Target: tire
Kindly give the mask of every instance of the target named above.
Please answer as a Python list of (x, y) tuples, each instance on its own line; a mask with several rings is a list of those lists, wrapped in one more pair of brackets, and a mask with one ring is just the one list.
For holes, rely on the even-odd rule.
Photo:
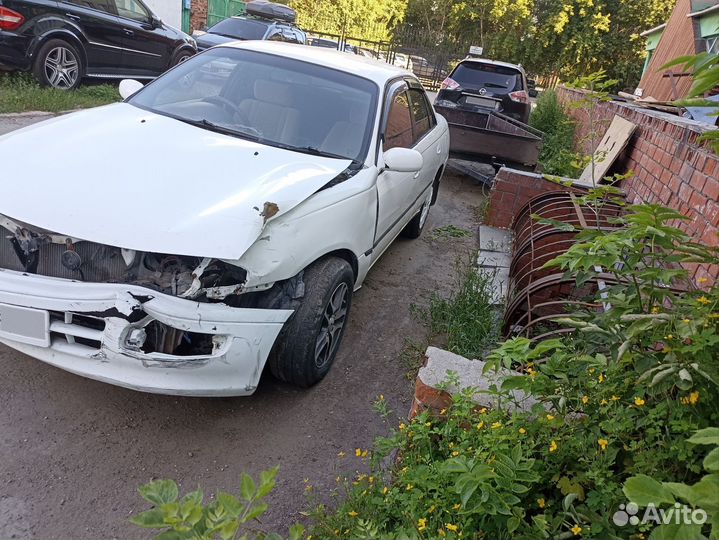
[[(325, 377), (334, 361), (346, 328), (351, 305), (354, 282), (354, 274), (348, 261), (335, 257), (328, 257), (314, 263), (304, 271), (305, 292), (300, 305), (283, 327), (269, 357), (270, 372), (278, 379), (297, 386), (307, 388), (317, 383)], [(335, 330), (328, 332), (328, 326)]]
[(76, 46), (62, 39), (51, 39), (39, 48), (33, 67), (33, 74), (41, 86), (50, 87), (66, 90), (71, 90), (78, 87), (84, 73), (84, 68), (81, 53)]
[(182, 63), (194, 55), (190, 50), (182, 50), (175, 53), (172, 59), (170, 67), (173, 67), (181, 63)]
[(411, 239), (417, 239), (421, 234), (427, 220), (434, 195), (436, 180), (430, 189), (429, 193), (426, 197), (424, 202), (419, 211), (406, 226), (402, 233), (403, 236)]

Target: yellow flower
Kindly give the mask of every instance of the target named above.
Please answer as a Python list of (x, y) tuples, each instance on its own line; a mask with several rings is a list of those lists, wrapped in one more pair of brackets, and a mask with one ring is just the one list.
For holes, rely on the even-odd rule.
[(368, 450), (364, 450), (363, 452), (362, 450), (361, 457), (367, 457), (368, 455)]
[(441, 415), (442, 415), (446, 414), (447, 410), (448, 409), (445, 408), (441, 409), (440, 414)]
[(547, 414), (546, 417), (547, 420), (550, 421), (554, 420), (555, 417), (553, 415), (549, 414)]
[(439, 529), (438, 533), (441, 537), (445, 537), (446, 535), (446, 531), (445, 533), (444, 529)]
[(620, 400), (620, 397), (615, 395), (613, 395), (610, 399), (615, 402)]
[(605, 379), (604, 375), (600, 373), (600, 375), (598, 377), (598, 381), (599, 383), (603, 383)]
[(526, 429), (524, 428), (519, 428), (518, 432), (521, 434), (526, 434)]
[(697, 279), (697, 282), (701, 284), (708, 282), (708, 278), (704, 277), (701, 277)]
[(386, 486), (384, 486), (382, 490), (382, 494), (385, 495), (389, 492), (389, 488)]
[(599, 440), (598, 438), (598, 443), (601, 448), (601, 450), (605, 451), (608, 444), (609, 443), (607, 439), (600, 438)]
[(461, 503), (456, 503), (458, 504), (453, 505), (453, 510), (460, 510), (461, 508)]
[(369, 476), (368, 481), (371, 485), (372, 482), (373, 484), (375, 479), (373, 476)]
[(604, 406), (608, 405), (608, 401), (605, 399), (603, 399), (600, 401), (600, 405)]
[(540, 508), (545, 508), (546, 503), (544, 498), (539, 498), (538, 500), (537, 498), (537, 503)]
[(421, 531), (425, 530), (426, 528), (427, 519), (425, 518), (420, 518), (418, 521), (418, 530)]
[(448, 445), (448, 446), (450, 449), (454, 447), (454, 443), (452, 442), (451, 441)]
[(425, 426), (429, 428), (430, 426), (431, 428), (432, 424), (431, 422), (427, 422), (426, 421)]
[(378, 399), (380, 400), (378, 401), (384, 401), (385, 398), (384, 397), (382, 394), (380, 394)]
[(686, 318), (682, 320), (684, 321), (683, 322), (687, 324), (689, 324), (691, 322), (690, 319)]
[(580, 535), (582, 531), (582, 527), (579, 527), (581, 526), (574, 524), (576, 525), (572, 527), (571, 530), (575, 536), (579, 536)]
[(484, 407), (479, 410), (480, 415), (481, 414), (486, 414), (487, 412), (487, 408)]
[(689, 403), (693, 405), (694, 405), (699, 401), (699, 397), (700, 395), (698, 391), (693, 391), (695, 392), (691, 392), (688, 398)]
[(491, 426), (492, 429), (497, 429), (502, 427), (502, 426), (501, 422), (494, 422)]
[(558, 448), (556, 441), (552, 440), (550, 444), (549, 451), (551, 452), (555, 452)]
[(411, 484), (407, 484), (406, 489), (406, 491), (412, 491), (413, 487), (413, 485)]
[(590, 398), (588, 396), (584, 395), (581, 399), (582, 403), (586, 405), (589, 402)]
[(445, 525), (447, 529), (453, 532), (455, 532), (458, 530), (458, 526), (455, 525), (451, 523), (446, 523)]
[(484, 421), (480, 421), (477, 425), (476, 427), (478, 430), (482, 429), (484, 425)]
[(355, 456), (357, 457), (361, 457), (362, 453), (362, 450), (359, 448), (358, 447), (355, 451)]
[(453, 451), (452, 454), (453, 457), (457, 457), (459, 455), (459, 451)]
[(538, 374), (539, 373), (533, 370), (529, 373), (530, 377), (531, 378), (535, 378)]
[(436, 509), (436, 507), (433, 503), (433, 505), (431, 505), (427, 512), (429, 514), (433, 513)]
[(660, 308), (655, 306), (651, 309), (651, 313), (656, 314), (660, 313)]
[(704, 305), (710, 304), (711, 302), (709, 299), (704, 296), (702, 296), (697, 299), (697, 301), (698, 303)]
[(589, 368), (589, 370), (588, 370), (590, 374), (593, 374), (595, 372), (595, 368)]
[(359, 514), (355, 511), (353, 510), (347, 513), (351, 517), (355, 517)]
[(670, 340), (674, 339), (672, 334), (667, 334), (669, 335), (665, 336), (665, 339)]
[(346, 453), (344, 451), (340, 451), (337, 455), (338, 455), (338, 457), (342, 458), (346, 456)]
[(640, 407), (644, 405), (645, 404), (645, 400), (639, 397), (636, 397), (634, 401), (635, 405), (638, 407)]
[(400, 423), (399, 428), (400, 431), (404, 431), (402, 430), (406, 429), (406, 425), (404, 423)]

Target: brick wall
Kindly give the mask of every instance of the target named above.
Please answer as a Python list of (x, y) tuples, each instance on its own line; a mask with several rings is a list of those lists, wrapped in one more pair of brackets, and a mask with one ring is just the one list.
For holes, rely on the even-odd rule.
[(570, 188), (548, 180), (541, 175), (503, 167), (495, 177), (490, 194), (489, 203), (485, 220), (486, 224), (498, 228), (509, 228), (514, 218), (524, 205), (531, 199), (541, 194), (552, 191), (566, 191), (570, 189), (578, 190), (582, 188)]
[(192, 0), (191, 6), (190, 25), (190, 32), (203, 29), (207, 25), (208, 5), (208, 0)]
[[(619, 172), (634, 171), (634, 176), (624, 181), (621, 186), (625, 192), (629, 203), (649, 202), (674, 208), (689, 218), (677, 225), (697, 241), (710, 246), (719, 246), (719, 158), (708, 145), (697, 141), (700, 135), (709, 129), (703, 124), (664, 113), (640, 108), (627, 103), (609, 102), (597, 104), (596, 115), (598, 136), (599, 140), (615, 114), (636, 124), (637, 128), (622, 158), (616, 162), (612, 170)], [(587, 135), (590, 131), (587, 115), (584, 110), (567, 108), (577, 123), (577, 139), (581, 150), (588, 155), (593, 149)], [(719, 279), (719, 266), (686, 265), (696, 278)], [(557, 91), (561, 101), (565, 103), (582, 98), (582, 91), (559, 87)]]

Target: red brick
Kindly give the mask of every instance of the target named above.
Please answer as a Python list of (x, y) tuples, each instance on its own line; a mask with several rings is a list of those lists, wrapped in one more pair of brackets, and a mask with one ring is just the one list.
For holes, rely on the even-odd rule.
[(678, 196), (680, 200), (684, 202), (688, 202), (692, 194), (692, 190), (688, 183), (682, 183), (679, 189)]
[(719, 158), (715, 157), (709, 157), (706, 161), (703, 172), (710, 178), (714, 178), (719, 177)]
[(719, 201), (719, 181), (716, 177), (712, 178), (710, 177), (706, 179), (706, 182), (703, 188), (703, 192), (710, 201)]
[(703, 192), (704, 188), (707, 178), (705, 175), (700, 172), (695, 170), (690, 179), (689, 184), (692, 189), (698, 192)]
[(707, 227), (701, 237), (701, 243), (707, 246), (715, 247), (719, 246), (719, 237), (717, 229), (713, 227)]
[(702, 213), (707, 202), (707, 198), (698, 191), (693, 191), (689, 200), (689, 204), (696, 212), (700, 214)]

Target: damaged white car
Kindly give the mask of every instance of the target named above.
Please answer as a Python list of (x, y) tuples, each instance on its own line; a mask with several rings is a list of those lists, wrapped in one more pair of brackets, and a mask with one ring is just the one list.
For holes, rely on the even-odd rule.
[[(71, 114), (0, 137), (2, 192), (0, 199), (0, 342), (36, 358), (79, 375), (138, 390), (177, 395), (228, 396), (252, 394), (267, 361), (274, 376), (300, 386), (310, 386), (323, 378), (333, 362), (346, 327), (354, 290), (361, 286), (369, 269), (398, 235), (419, 236), (435, 198), (449, 150), (447, 123), (435, 113), (416, 77), (396, 67), (323, 49), (270, 42), (245, 42), (216, 47), (186, 61), (120, 103)], [(125, 80), (120, 91), (137, 90), (140, 84)]]

